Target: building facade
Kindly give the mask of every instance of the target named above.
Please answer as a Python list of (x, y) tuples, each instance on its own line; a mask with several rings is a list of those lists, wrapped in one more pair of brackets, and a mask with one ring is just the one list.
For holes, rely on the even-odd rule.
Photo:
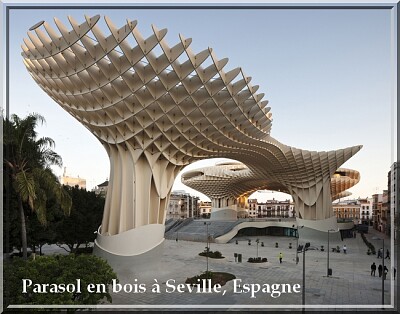
[(212, 206), (211, 201), (200, 201), (198, 207), (199, 205), (199, 218), (210, 218), (211, 214), (211, 210)]
[(373, 201), (373, 214), (372, 218), (373, 222), (373, 228), (376, 230), (380, 231), (382, 227), (381, 224), (382, 205), (383, 199), (383, 194), (382, 194), (377, 193), (372, 195)]
[(333, 203), (333, 207), (336, 218), (337, 217), (338, 221), (345, 220), (353, 220), (353, 221), (358, 224), (362, 222), (361, 221), (360, 216), (361, 218), (360, 211), (361, 205), (359, 201), (357, 200), (343, 200), (345, 201), (337, 202)]
[(64, 167), (64, 171), (62, 176), (59, 179), (61, 184), (70, 186), (72, 187), (77, 186), (82, 189), (86, 189), (86, 179), (78, 177), (74, 177), (67, 175), (66, 171), (66, 167)]
[[(397, 235), (399, 230), (400, 220), (400, 197), (399, 199), (400, 191), (400, 186), (398, 172), (399, 162), (392, 163), (392, 165), (390, 170), (388, 174), (388, 209), (392, 216), (393, 214), (394, 234), (393, 233), (394, 239), (397, 239)], [(391, 232), (389, 231), (388, 235)]]
[(360, 215), (361, 223), (369, 225), (372, 225), (373, 209), (372, 211), (373, 203), (373, 199), (371, 198), (359, 198), (358, 201), (360, 204)]
[(193, 196), (188, 193), (184, 191), (173, 191), (171, 193), (169, 203), (167, 208), (166, 219), (177, 219), (194, 218), (198, 218), (200, 214), (199, 211), (199, 197)]
[(391, 228), (390, 205), (389, 199), (389, 195), (388, 190), (384, 190), (382, 196), (382, 203), (380, 215), (380, 231), (390, 236)]
[(248, 199), (249, 209), (249, 218), (273, 218), (277, 217), (282, 218), (290, 218), (295, 216), (294, 204), (288, 199), (284, 201), (279, 201), (274, 199), (263, 202), (258, 202), (257, 199)]
[(392, 221), (394, 228), (394, 239), (397, 239), (399, 228), (399, 213), (400, 203), (399, 196), (400, 192), (398, 172), (399, 161), (392, 164), (387, 176), (387, 190), (383, 190), (382, 194), (373, 194), (373, 228), (389, 236), (390, 236), (392, 231)]
[(109, 181), (107, 180), (102, 183), (96, 186), (93, 190), (97, 195), (102, 195), (100, 196), (106, 197), (108, 188), (108, 185)]

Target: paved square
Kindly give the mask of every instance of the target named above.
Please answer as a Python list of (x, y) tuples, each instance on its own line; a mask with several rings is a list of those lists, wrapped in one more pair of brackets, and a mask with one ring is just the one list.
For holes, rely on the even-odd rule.
[[(175, 280), (175, 285), (184, 283), (187, 277), (191, 277), (206, 271), (207, 259), (197, 254), (205, 249), (205, 243), (168, 240), (164, 242), (164, 251), (161, 262), (149, 261), (149, 271), (136, 273), (134, 264), (126, 270), (117, 270), (121, 284), (132, 283), (137, 279), (139, 283), (145, 283), (148, 291), (139, 294), (125, 293), (112, 293), (113, 305), (186, 305), (214, 305), (221, 306), (225, 309), (233, 309), (237, 307), (257, 306), (261, 309), (274, 305), (287, 307), (293, 306), (297, 307), (302, 304), (302, 281), (303, 257), (299, 252), (299, 264), (295, 263), (296, 249), (296, 239), (287, 237), (263, 236), (259, 237), (242, 237), (236, 245), (234, 240), (226, 244), (211, 243), (211, 251), (217, 250), (222, 252), (224, 259), (208, 259), (210, 270), (233, 273), (244, 284), (300, 284), (300, 293), (282, 294), (276, 298), (271, 297), (271, 294), (258, 292), (253, 299), (249, 293), (238, 293), (238, 286), (235, 293), (233, 280), (223, 287), (226, 291), (225, 296), (217, 293), (201, 294), (185, 292), (166, 293), (166, 283)], [(367, 247), (358, 233), (356, 238), (351, 238), (339, 243), (331, 242), (331, 247), (338, 245), (342, 248), (345, 243), (347, 247), (347, 254), (330, 252), (330, 267), (333, 271), (332, 277), (327, 277), (327, 239), (313, 240), (310, 245), (317, 249), (306, 251), (306, 305), (324, 306), (329, 304), (340, 310), (347, 306), (357, 305), (358, 310), (363, 310), (362, 306), (379, 309), (381, 304), (382, 281), (377, 272), (375, 277), (370, 275), (370, 267), (373, 261), (378, 265), (383, 261), (375, 255), (366, 255)], [(385, 263), (389, 270), (388, 279), (384, 281), (385, 291), (385, 304), (390, 305), (392, 296), (391, 287), (393, 276), (392, 260), (386, 259)], [(266, 246), (258, 246), (258, 256), (269, 258), (267, 263), (253, 264), (247, 262), (248, 257), (255, 257), (257, 253), (256, 238)], [(383, 236), (372, 229), (366, 237), (379, 249), (380, 241), (371, 239), (376, 235)], [(150, 292), (155, 278), (160, 285), (160, 293)], [(243, 257), (242, 263), (235, 262), (234, 253), (240, 253)], [(283, 261), (280, 265), (278, 255), (282, 251)], [(321, 245), (325, 245), (325, 251), (320, 250)], [(248, 239), (252, 239), (252, 244), (248, 245)], [(288, 249), (291, 242), (293, 249)], [(386, 238), (385, 244), (391, 242)], [(276, 241), (280, 247), (275, 248)]]

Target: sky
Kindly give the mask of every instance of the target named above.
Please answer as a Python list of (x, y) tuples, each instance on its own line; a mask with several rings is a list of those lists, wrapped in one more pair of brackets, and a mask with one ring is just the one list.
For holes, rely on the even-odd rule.
[[(391, 10), (333, 9), (205, 9), (97, 9), (36, 9), (11, 9), (10, 14), (10, 77), (9, 86), (10, 112), (23, 117), (32, 112), (42, 113), (48, 123), (39, 129), (40, 135), (53, 138), (56, 144), (55, 151), (61, 156), (68, 175), (85, 178), (89, 189), (109, 178), (109, 160), (105, 150), (97, 139), (84, 127), (44, 93), (29, 75), (22, 62), (21, 46), (29, 28), (41, 20), (47, 21), (56, 29), (53, 18), (57, 17), (69, 28), (67, 16), (71, 15), (80, 23), (84, 21), (84, 15), (101, 15), (101, 25), (105, 28), (104, 15), (109, 16), (117, 27), (123, 26), (127, 19), (138, 21), (138, 28), (145, 38), (152, 34), (151, 24), (168, 29), (166, 40), (171, 47), (179, 42), (179, 34), (192, 38), (191, 49), (197, 53), (211, 46), (219, 60), (228, 56), (229, 60), (223, 71), (241, 67), (246, 75), (252, 77), (251, 85), (260, 85), (258, 92), (265, 93), (264, 100), (268, 100), (273, 116), (271, 135), (284, 144), (304, 149), (322, 151), (338, 149), (361, 144), (363, 149), (342, 166), (359, 171), (361, 175), (361, 182), (350, 190), (354, 198), (370, 196), (387, 188), (387, 174), (394, 159), (393, 120), (394, 112), (393, 97), (394, 93), (391, 36)], [(260, 200), (271, 199), (287, 199), (290, 195), (274, 192), (252, 194)], [(183, 185), (178, 174), (172, 190), (185, 190), (206, 200), (206, 196)], [(183, 171), (216, 164), (221, 159), (200, 161), (186, 167)], [(54, 173), (61, 176), (63, 169), (57, 168)]]

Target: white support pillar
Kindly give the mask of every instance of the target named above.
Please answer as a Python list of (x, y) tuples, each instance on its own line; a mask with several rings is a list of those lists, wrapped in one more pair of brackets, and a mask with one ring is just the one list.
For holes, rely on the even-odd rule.
[[(149, 251), (164, 240), (164, 229), (165, 211), (168, 204), (169, 196), (174, 180), (181, 167), (172, 164), (165, 160), (159, 160), (157, 156), (149, 154), (140, 149), (135, 149), (127, 143), (123, 145), (107, 145), (107, 149), (110, 159), (110, 177), (103, 218), (96, 243), (105, 251), (119, 255), (131, 255), (142, 254), (145, 246)], [(121, 248), (125, 246), (125, 251)]]

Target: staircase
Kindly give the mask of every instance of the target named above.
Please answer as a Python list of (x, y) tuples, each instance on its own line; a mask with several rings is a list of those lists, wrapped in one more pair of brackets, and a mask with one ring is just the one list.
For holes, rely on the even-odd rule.
[(195, 220), (192, 218), (187, 219), (174, 221), (172, 224), (168, 220), (169, 226), (168, 230), (166, 222), (166, 228), (165, 239), (175, 239), (188, 241), (201, 242), (206, 242), (207, 238), (206, 231), (207, 233), (207, 228), (205, 224), (206, 222), (208, 225), (208, 233), (210, 236), (210, 242), (214, 242), (214, 239), (230, 231), (233, 227), (242, 222), (241, 220), (231, 221), (221, 221), (199, 220)]

